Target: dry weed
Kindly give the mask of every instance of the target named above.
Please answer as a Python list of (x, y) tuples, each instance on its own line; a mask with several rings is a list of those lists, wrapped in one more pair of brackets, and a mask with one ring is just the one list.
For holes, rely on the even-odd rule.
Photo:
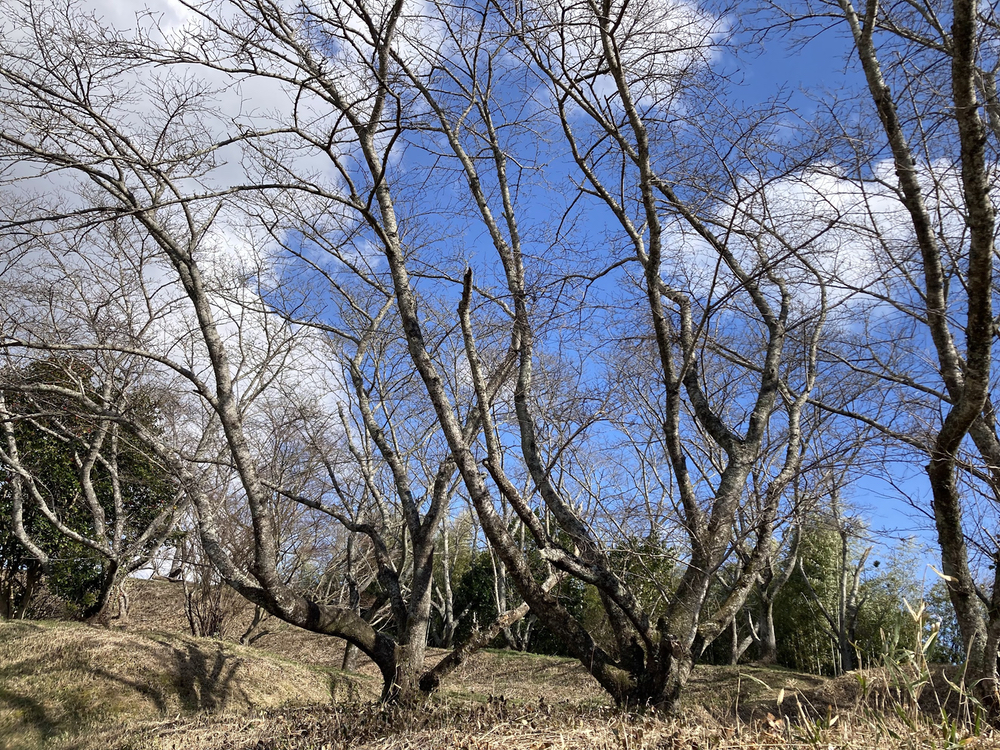
[(354, 676), (337, 672), (344, 648), (337, 640), (280, 625), (251, 648), (186, 636), (181, 587), (166, 582), (137, 582), (128, 630), (104, 630), (69, 624), (12, 623), (0, 626), (0, 750), (341, 750), (394, 750), (436, 748), (527, 750), (562, 748), (633, 750), (751, 750), (757, 748), (975, 750), (1000, 747), (1000, 737), (976, 724), (954, 669), (931, 668), (916, 712), (886, 669), (851, 673), (835, 680), (775, 668), (702, 666), (695, 670), (676, 717), (625, 713), (612, 709), (594, 679), (574, 660), (504, 652), (482, 652), (468, 661), (433, 699), (418, 707), (386, 709), (373, 702), (380, 684), (370, 663)]

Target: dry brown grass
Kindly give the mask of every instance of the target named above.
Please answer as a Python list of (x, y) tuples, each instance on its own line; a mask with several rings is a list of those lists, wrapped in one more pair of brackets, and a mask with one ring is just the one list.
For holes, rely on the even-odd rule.
[[(166, 581), (129, 580), (131, 604), (128, 620), (124, 621), (113, 621), (112, 626), (118, 629), (183, 633), (190, 633), (184, 610), (184, 596), (181, 584)], [(309, 632), (270, 617), (259, 631), (267, 633), (253, 643), (254, 648), (295, 661), (324, 667), (339, 668), (343, 661), (344, 644), (341, 640)], [(253, 605), (237, 597), (234, 608), (236, 614), (225, 622), (221, 640), (236, 642), (249, 626), (253, 616)], [(371, 670), (373, 676), (378, 670)]]
[[(613, 748), (617, 750), (750, 750), (756, 748), (982, 749), (1000, 747), (1000, 737), (941, 717), (940, 706), (956, 707), (956, 699), (940, 669), (920, 697), (922, 714), (910, 705), (886, 672), (870, 671), (833, 680), (781, 669), (745, 667), (697, 667), (675, 717), (623, 713), (612, 708), (595, 682), (575, 660), (504, 652), (483, 652), (471, 658), (425, 706), (388, 710), (374, 703), (380, 683), (370, 662), (352, 676), (338, 672), (344, 649), (339, 641), (271, 622), (272, 632), (249, 649), (222, 641), (187, 637), (180, 585), (163, 582), (134, 582), (132, 618), (119, 629), (103, 630), (65, 623), (11, 623), (0, 626), (0, 750), (72, 749), (147, 750), (397, 750), (431, 748), (538, 750), (545, 748)], [(247, 606), (230, 625), (228, 636), (239, 637), (253, 613)]]
[(172, 634), (123, 632), (67, 623), (15, 623), (0, 624), (0, 748), (103, 746), (93, 742), (90, 735), (119, 725), (158, 721), (165, 717), (203, 713), (240, 714), (287, 705), (315, 705), (329, 702), (332, 698), (358, 700), (375, 694), (369, 680), (359, 677), (348, 678), (331, 671), (313, 668), (223, 642)]
[[(1000, 737), (989, 731), (951, 733), (927, 721), (912, 727), (892, 716), (874, 718), (851, 713), (832, 713), (815, 720), (772, 715), (751, 723), (695, 720), (685, 716), (667, 718), (651, 714), (628, 714), (605, 707), (585, 709), (577, 706), (522, 705), (494, 698), (484, 703), (464, 701), (437, 701), (409, 710), (387, 710), (370, 703), (270, 712), (251, 721), (209, 721), (202, 719), (176, 723), (148, 747), (250, 750), (422, 750), (426, 748), (462, 748), (470, 750), (711, 750), (756, 750), (766, 748), (787, 748), (825, 750), (958, 750), (992, 750), (1000, 745)], [(171, 738), (181, 738), (181, 744), (171, 744)]]

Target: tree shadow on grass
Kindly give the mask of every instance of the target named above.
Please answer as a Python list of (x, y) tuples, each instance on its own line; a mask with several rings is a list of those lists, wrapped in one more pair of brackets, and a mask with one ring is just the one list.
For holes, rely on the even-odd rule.
[(0, 662), (0, 748), (39, 747), (60, 734), (84, 731), (87, 724), (118, 714), (125, 716), (148, 714), (152, 708), (160, 716), (176, 711), (177, 705), (185, 712), (215, 711), (224, 708), (237, 694), (233, 681), (244, 660), (226, 651), (222, 644), (197, 644), (163, 638), (136, 644), (118, 644), (112, 661), (101, 661), (108, 651), (75, 643), (48, 651), (28, 648), (8, 651)]
[(12, 710), (20, 714), (21, 720), (15, 724), (5, 721), (0, 726), (0, 747), (8, 748), (14, 746), (6, 744), (20, 738), (25, 724), (44, 740), (48, 739), (57, 734), (60, 730), (59, 722), (53, 720), (40, 702), (28, 696), (9, 690), (2, 686), (4, 681), (3, 671), (0, 669), (0, 711), (5, 713)]
[[(33, 695), (31, 690), (17, 690), (12, 687), (16, 680), (30, 679), (34, 675), (40, 674), (54, 667), (44, 656), (20, 651), (14, 660), (9, 660), (9, 654), (0, 665), (0, 716), (4, 719), (0, 727), (0, 747), (14, 747), (13, 741), (20, 739), (19, 735), (25, 727), (32, 729), (37, 736), (47, 739), (60, 732), (60, 722), (54, 718), (44, 702)], [(19, 622), (9, 623), (0, 632), (0, 643), (14, 642), (27, 634), (45, 630), (41, 626)], [(19, 717), (21, 721), (11, 722), (10, 716)]]
[(0, 661), (0, 748), (32, 747), (41, 746), (53, 737), (80, 730), (96, 717), (112, 713), (122, 705), (130, 703), (136, 694), (154, 705), (161, 714), (167, 711), (167, 697), (155, 685), (114, 672), (94, 660), (92, 652), (85, 647), (69, 644), (50, 649), (26, 647), (15, 653), (6, 653)]
[(218, 642), (212, 646), (189, 643), (180, 646), (165, 640), (156, 642), (170, 649), (173, 662), (174, 682), (182, 707), (188, 711), (212, 711), (224, 708), (233, 696), (232, 682), (244, 660), (232, 654), (227, 654), (222, 644)]
[(356, 678), (343, 672), (337, 671), (328, 673), (327, 677), (331, 701), (351, 703), (359, 702), (363, 700), (358, 683)]

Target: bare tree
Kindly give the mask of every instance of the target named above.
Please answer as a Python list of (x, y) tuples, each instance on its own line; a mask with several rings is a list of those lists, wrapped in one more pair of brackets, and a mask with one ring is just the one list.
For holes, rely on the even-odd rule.
[[(769, 546), (779, 498), (798, 468), (801, 442), (799, 416), (816, 378), (816, 348), (827, 310), (821, 266), (809, 260), (808, 251), (827, 227), (782, 225), (781, 204), (721, 158), (713, 177), (722, 179), (722, 189), (677, 180), (670, 167), (680, 157), (662, 127), (681, 118), (675, 113), (685, 92), (697, 85), (701, 50), (710, 47), (711, 25), (697, 15), (666, 18), (674, 9), (651, 4), (641, 7), (581, 4), (559, 10), (545, 5), (506, 14), (504, 18), (547, 87), (584, 193), (594, 196), (617, 221), (626, 260), (640, 271), (635, 283), (643, 291), (648, 310), (645, 324), (656, 347), (657, 379), (663, 386), (663, 445), (690, 552), (666, 615), (654, 628), (635, 605), (606, 581), (597, 584), (608, 597), (607, 607), (623, 624), (616, 633), (637, 632), (644, 656), (637, 668), (626, 668), (628, 692), (618, 700), (671, 705), (686, 680), (696, 656), (740, 610)], [(769, 484), (750, 561), (717, 611), (703, 612), (710, 582), (732, 552), (735, 519), (781, 392), (787, 412), (785, 454)], [(707, 257), (716, 277), (701, 286), (666, 251), (684, 239)], [(734, 363), (752, 373), (754, 388), (726, 401), (714, 398), (715, 376), (735, 382)], [(545, 488), (544, 468), (533, 454), (533, 420), (526, 403), (520, 415), (524, 456), (538, 485)], [(793, 330), (805, 353), (796, 386), (784, 350)], [(726, 145), (745, 165), (759, 162), (750, 139)], [(796, 309), (796, 285), (804, 281), (813, 290), (815, 309)], [(576, 541), (587, 565), (607, 569), (592, 552), (594, 541)], [(522, 314), (522, 356), (530, 355), (531, 325), (526, 309)], [(692, 461), (691, 439), (708, 446), (705, 463)], [(674, 44), (677, 56), (661, 51), (659, 61), (642, 51)], [(687, 126), (697, 133), (703, 125), (706, 113), (700, 110)], [(530, 387), (530, 362), (522, 358), (522, 387)], [(722, 352), (728, 360), (724, 369), (714, 369), (712, 360)], [(516, 300), (521, 279), (508, 273), (512, 293)], [(552, 491), (545, 501), (559, 507), (558, 493)], [(746, 330), (761, 330), (761, 338), (746, 337)], [(663, 37), (673, 21), (676, 33)]]
[[(12, 185), (63, 179), (57, 203), (27, 202), (4, 218), (8, 246), (33, 255), (17, 267), (46, 258), (38, 297), (12, 297), (3, 345), (6, 352), (95, 352), (136, 358), (175, 388), (192, 421), (162, 433), (137, 424), (112, 403), (63, 387), (53, 389), (83, 413), (113, 425), (128, 424), (177, 480), (196, 508), (202, 549), (226, 583), (259, 607), (293, 624), (346, 639), (375, 661), (383, 674), (385, 698), (411, 696), (423, 670), (436, 535), (455, 489), (453, 460), (444, 442), (434, 440), (407, 393), (413, 370), (392, 355), (401, 350), (385, 270), (365, 269), (368, 259), (347, 241), (331, 258), (348, 271), (349, 284), (330, 274), (327, 287), (343, 314), (334, 324), (305, 314), (295, 318), (276, 296), (268, 304), (251, 288), (272, 269), (252, 252), (257, 239), (291, 242), (277, 233), (292, 224), (301, 242), (285, 248), (308, 265), (304, 244), (328, 239), (323, 220), (348, 237), (357, 233), (336, 207), (345, 200), (343, 191), (311, 191), (323, 210), (315, 220), (282, 202), (286, 162), (276, 163), (265, 133), (230, 132), (215, 92), (191, 77), (161, 78), (140, 71), (139, 45), (66, 6), (25, 4), (17, 10), (27, 35), (6, 41), (2, 66), (3, 158), (16, 167)], [(354, 601), (339, 605), (295, 586), (296, 557), (286, 548), (289, 503), (330, 518), (368, 540), (394, 621), (395, 634), (376, 629)], [(240, 151), (276, 182), (273, 196), (258, 181), (245, 186), (225, 181), (223, 150)], [(124, 308), (103, 337), (98, 329), (78, 326), (72, 304)], [(249, 556), (239, 555), (226, 531), (233, 503), (250, 532)], [(486, 636), (434, 670), (431, 688)], [(52, 294), (84, 265), (93, 282)], [(44, 304), (52, 299), (61, 314), (39, 319), (23, 312)], [(462, 430), (469, 442), (481, 427), (478, 412), (470, 411)], [(340, 406), (316, 413), (308, 395), (317, 393)], [(237, 244), (249, 251), (249, 257), (228, 256), (221, 248)], [(502, 613), (498, 627), (506, 627), (527, 610)], [(500, 365), (489, 388), (497, 391), (508, 368)], [(287, 451), (290, 424), (299, 449)], [(234, 214), (238, 196), (256, 194)], [(333, 367), (323, 364), (322, 355), (332, 355)]]
[(961, 0), (945, 4), (917, 2), (897, 7), (870, 2), (862, 8), (845, 1), (782, 6), (783, 22), (835, 25), (848, 30), (864, 81), (865, 107), (872, 118), (847, 126), (841, 101), (830, 104), (831, 118), (844, 137), (843, 157), (838, 165), (842, 188), (853, 195), (856, 206), (851, 224), (868, 273), (842, 276), (842, 284), (863, 293), (863, 306), (871, 311), (857, 337), (844, 336), (847, 346), (839, 355), (842, 365), (862, 377), (880, 379), (879, 391), (857, 401), (823, 400), (827, 406), (874, 426), (924, 459), (933, 498), (930, 509), (942, 556), (942, 566), (969, 658), (968, 673), (989, 713), (998, 714), (997, 658), (1000, 641), (1000, 579), (991, 573), (989, 585), (979, 586), (979, 559), (993, 563), (999, 553), (994, 540), (979, 536), (974, 530), (992, 521), (974, 514), (974, 492), (962, 492), (963, 474), (995, 503), (1000, 453), (991, 396), (992, 350), (995, 328), (992, 311), (995, 242), (996, 98), (995, 12)]
[[(612, 696), (622, 704), (671, 706), (689, 674), (696, 654), (728, 624), (752, 587), (770, 539), (778, 502), (801, 460), (799, 418), (816, 378), (816, 351), (826, 312), (825, 275), (809, 253), (829, 228), (827, 221), (795, 223), (765, 190), (775, 173), (750, 181), (740, 167), (765, 165), (773, 144), (754, 146), (750, 136), (731, 145), (737, 164), (720, 157), (711, 190), (696, 178), (682, 189), (670, 170), (670, 142), (654, 142), (647, 127), (678, 98), (698, 60), (669, 58), (664, 72), (631, 70), (616, 49), (654, 50), (664, 25), (647, 32), (642, 11), (629, 7), (574, 6), (562, 21), (533, 6), (523, 14), (493, 6), (430, 7), (418, 15), (403, 5), (304, 6), (294, 14), (266, 3), (236, 2), (197, 6), (205, 28), (191, 33), (164, 61), (196, 63), (231, 75), (265, 77), (289, 87), (300, 106), (276, 127), (288, 140), (275, 141), (328, 157), (343, 183), (335, 188), (272, 157), (264, 171), (272, 185), (284, 181), (298, 202), (317, 200), (317, 216), (353, 215), (384, 261), (394, 314), (459, 475), (504, 569), (536, 617), (557, 632)], [(585, 419), (573, 441), (559, 435), (537, 382), (541, 364), (564, 341), (555, 322), (576, 306), (565, 270), (535, 260), (562, 242), (522, 231), (531, 203), (518, 197), (530, 171), (511, 153), (531, 132), (506, 105), (519, 86), (544, 91), (585, 194), (593, 195), (614, 220), (622, 256), (576, 276), (580, 282), (624, 267), (624, 288), (641, 293), (648, 311), (642, 320), (654, 340), (665, 403), (664, 445), (689, 547), (683, 575), (667, 615), (655, 623), (610, 566), (604, 534), (580, 512), (564, 447), (580, 440), (594, 420)], [(751, 559), (727, 600), (713, 613), (702, 612), (712, 577), (732, 552), (734, 521), (768, 426), (778, 410), (787, 432), (785, 457), (772, 476)], [(547, 564), (597, 587), (618, 640), (602, 645), (544, 589), (498, 509), (497, 495), (513, 509)], [(468, 251), (454, 259), (440, 249), (448, 224), (429, 240), (421, 236), (422, 219), (436, 209), (406, 193), (436, 185), (455, 174), (492, 254)], [(725, 363), (739, 362), (754, 383), (735, 403), (714, 404), (705, 379), (719, 373), (715, 351), (732, 348), (720, 331), (736, 342)], [(694, 238), (720, 280), (698, 286), (664, 255), (669, 239)], [(453, 337), (438, 315), (436, 299), (457, 302), (467, 382), (452, 388)], [(698, 432), (722, 453), (722, 464), (693, 480), (685, 443)], [(687, 50), (711, 44), (703, 18), (685, 18), (673, 42)], [(397, 170), (398, 160), (431, 154), (435, 169)], [(528, 78), (506, 79), (509, 45)], [(800, 161), (781, 165), (781, 176), (805, 181)], [(510, 394), (499, 391), (510, 362), (516, 366), (516, 384)], [(591, 123), (586, 144), (574, 128), (577, 115)], [(795, 341), (805, 356), (786, 359), (788, 341)], [(336, 228), (341, 248), (350, 237), (343, 226)], [(335, 256), (355, 274), (359, 269), (341, 254)], [(795, 301), (808, 288), (808, 305)], [(510, 343), (498, 346), (498, 329)], [(598, 80), (610, 86), (596, 95)]]

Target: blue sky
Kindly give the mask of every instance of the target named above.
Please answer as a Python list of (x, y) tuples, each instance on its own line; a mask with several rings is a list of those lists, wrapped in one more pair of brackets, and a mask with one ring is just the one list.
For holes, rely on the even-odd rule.
[[(838, 28), (819, 31), (808, 41), (793, 46), (779, 31), (772, 33), (755, 49), (736, 56), (728, 55), (723, 58), (726, 68), (732, 71), (734, 81), (741, 81), (740, 92), (747, 103), (761, 102), (784, 90), (789, 98), (789, 103), (806, 123), (817, 106), (816, 100), (828, 92), (843, 93), (863, 84), (857, 64), (851, 53), (851, 45), (842, 24)], [(886, 479), (872, 476), (859, 481), (847, 494), (870, 519), (874, 535), (889, 545), (914, 533), (929, 542), (929, 520), (918, 515), (899, 498), (897, 490)], [(928, 494), (927, 479), (920, 470), (920, 461), (910, 465), (887, 463), (882, 467), (885, 475), (893, 479), (905, 493), (925, 501)], [(114, 4), (101, 0), (94, 4), (112, 20), (120, 21), (127, 3)], [(933, 562), (936, 558), (930, 554), (927, 559)]]
[[(762, 45), (739, 56), (727, 56), (726, 62), (735, 70), (734, 81), (739, 81), (747, 103), (763, 100), (784, 88), (791, 106), (807, 124), (821, 100), (830, 96), (844, 98), (864, 90), (865, 83), (845, 23), (824, 29), (816, 28), (809, 41), (792, 42), (777, 33), (770, 34)], [(870, 525), (869, 542), (877, 546), (871, 559), (887, 559), (890, 550), (906, 539), (913, 539), (918, 548), (919, 569), (913, 572), (917, 579), (924, 579), (928, 587), (936, 582), (938, 577), (927, 566), (932, 565), (940, 569), (940, 555), (936, 547), (936, 538), (930, 513), (930, 486), (923, 468), (924, 457), (914, 455), (910, 462), (889, 460), (871, 469), (844, 491), (847, 498)]]

